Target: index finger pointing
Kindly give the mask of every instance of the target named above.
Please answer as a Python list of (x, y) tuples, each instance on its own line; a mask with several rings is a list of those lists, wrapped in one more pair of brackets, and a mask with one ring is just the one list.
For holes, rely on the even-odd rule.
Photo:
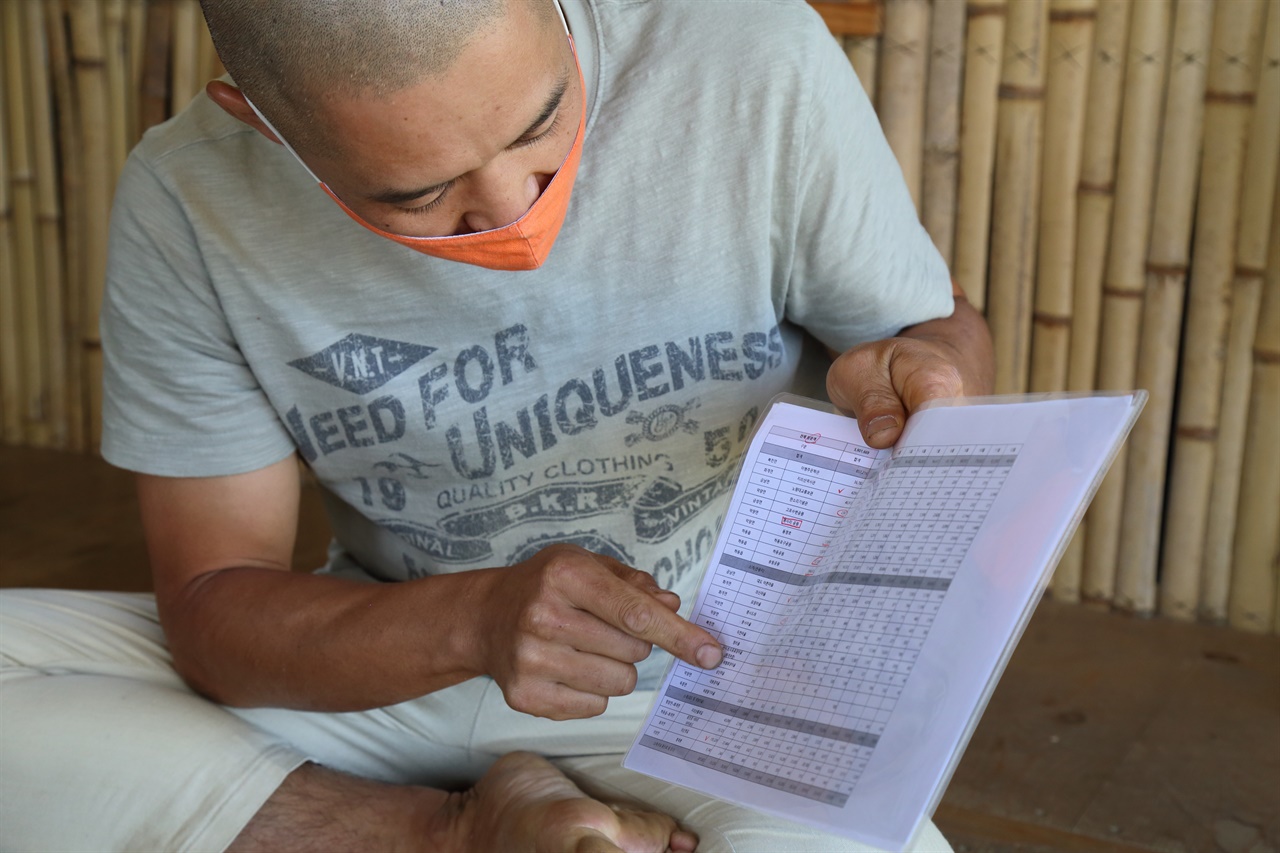
[(717, 667), (723, 656), (719, 644), (709, 632), (685, 620), (669, 609), (658, 599), (611, 575), (602, 575), (600, 587), (589, 592), (584, 588), (579, 588), (576, 604), (619, 630), (664, 649), (687, 663), (706, 669)]

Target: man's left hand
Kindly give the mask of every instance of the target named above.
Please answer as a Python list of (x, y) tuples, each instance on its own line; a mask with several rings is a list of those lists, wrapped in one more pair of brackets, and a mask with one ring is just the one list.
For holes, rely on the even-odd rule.
[(952, 285), (956, 308), (950, 316), (905, 328), (897, 337), (861, 344), (837, 356), (827, 374), (827, 392), (833, 404), (857, 418), (864, 438), (873, 448), (886, 448), (897, 441), (908, 417), (931, 399), (992, 393), (994, 365), (990, 335), (983, 317), (968, 303), (958, 286)]

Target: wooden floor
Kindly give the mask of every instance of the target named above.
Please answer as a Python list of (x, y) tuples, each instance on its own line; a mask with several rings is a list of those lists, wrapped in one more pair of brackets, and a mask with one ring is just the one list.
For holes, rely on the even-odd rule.
[[(1217, 851), (1257, 853), (1280, 851), (1280, 641), (1209, 626), (1145, 620), (1047, 601), (1039, 607), (937, 812), (936, 821), (959, 851)], [(45, 586), (137, 590), (149, 588), (130, 476), (91, 457), (0, 447), (0, 586)], [(322, 564), (327, 531), (316, 493), (307, 489), (297, 555), (299, 566)]]

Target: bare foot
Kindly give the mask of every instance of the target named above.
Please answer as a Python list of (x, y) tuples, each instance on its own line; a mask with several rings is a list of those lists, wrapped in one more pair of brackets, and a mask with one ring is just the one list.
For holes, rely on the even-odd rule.
[(679, 829), (673, 818), (643, 809), (612, 806), (588, 797), (548, 761), (530, 753), (513, 753), (499, 759), (472, 789), (462, 794), (408, 785), (393, 785), (344, 774), (308, 763), (291, 773), (227, 849), (229, 853), (300, 853), (316, 850), (377, 850), (392, 853), (593, 853), (688, 853), (696, 848), (697, 836)]
[(659, 813), (611, 805), (589, 798), (551, 763), (531, 753), (518, 752), (503, 756), (462, 800), (453, 804), (459, 811), (454, 826), (468, 834), (464, 848), (477, 853), (659, 853), (696, 850), (697, 837), (679, 829), (674, 819)]

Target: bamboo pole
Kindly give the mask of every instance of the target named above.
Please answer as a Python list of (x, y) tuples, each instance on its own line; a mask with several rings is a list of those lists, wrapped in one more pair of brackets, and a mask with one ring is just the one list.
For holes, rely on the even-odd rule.
[(844, 36), (842, 43), (846, 54), (869, 100), (874, 104), (876, 100), (876, 89), (879, 48), (879, 38), (874, 36)]
[(920, 210), (921, 190), (921, 166), (923, 146), (926, 74), (930, 17), (929, 0), (886, 0), (877, 111), (884, 134), (895, 155), (916, 208)]
[(197, 0), (171, 0), (172, 10), (172, 50), (170, 70), (170, 96), (171, 114), (176, 114), (186, 107), (200, 90), (199, 67), (199, 28), (203, 26)]
[(985, 309), (992, 194), (998, 110), (998, 96), (1006, 23), (1006, 0), (970, 0), (966, 7), (967, 22), (957, 198), (957, 218), (955, 230), (953, 273), (970, 303), (980, 311)]
[(922, 182), (922, 221), (947, 265), (952, 264), (957, 191), (961, 93), (962, 87), (966, 6), (964, 0), (935, 0), (930, 34), (929, 71), (926, 100)]
[[(1091, 58), (1079, 182), (1077, 190), (1077, 216), (1067, 389), (1073, 392), (1086, 392), (1095, 387), (1103, 283), (1115, 186), (1116, 155), (1123, 92), (1125, 61), (1128, 45), (1131, 0), (1099, 0), (1095, 33), (1095, 48)], [(1081, 596), (1087, 600), (1110, 602), (1114, 591), (1114, 560), (1109, 564), (1107, 573), (1085, 559), (1085, 545), (1089, 521), (1083, 520), (1061, 561), (1066, 570), (1081, 572)]]
[(60, 161), (60, 196), (63, 201), (62, 208), (72, 212), (63, 217), (63, 275), (62, 300), (64, 307), (62, 319), (67, 389), (65, 399), (68, 415), (68, 444), (70, 449), (84, 451), (88, 447), (84, 355), (82, 346), (83, 282), (83, 221), (77, 213), (82, 200), (83, 172), (83, 156), (80, 146), (80, 122), (73, 85), (66, 12), (60, 0), (47, 0), (42, 4), (45, 20), (46, 42), (58, 116), (57, 126)]
[[(1151, 228), (1153, 183), (1156, 175), (1157, 149), (1160, 138), (1162, 94), (1164, 90), (1171, 10), (1169, 2), (1139, 2), (1133, 7), (1116, 177), (1116, 191), (1103, 291), (1097, 372), (1097, 388), (1109, 390), (1127, 390), (1134, 387), (1145, 272), (1144, 260)], [(1155, 573), (1134, 580), (1130, 572), (1120, 572), (1117, 556), (1122, 528), (1119, 518), (1124, 499), (1128, 447), (1123, 447), (1098, 490), (1086, 518), (1085, 562), (1101, 588), (1108, 590), (1119, 572), (1134, 582), (1117, 581), (1115, 601), (1120, 607), (1146, 613), (1152, 609)], [(1187, 0), (1179, 5), (1180, 24), (1195, 3), (1205, 8), (1210, 0)], [(1166, 110), (1166, 132), (1171, 113)], [(1174, 132), (1187, 133), (1183, 127), (1177, 127)], [(1149, 407), (1142, 417), (1150, 419)]]
[[(1050, 0), (1046, 85), (1042, 189), (1039, 216), (1039, 247), (1034, 302), (1030, 386), (1033, 391), (1057, 392), (1066, 391), (1071, 327), (1078, 190), (1089, 66), (1096, 13), (1096, 0)], [(1052, 593), (1057, 600), (1078, 602), (1083, 569), (1082, 552), (1068, 550), (1052, 575)]]
[(210, 34), (202, 15), (198, 17), (197, 28), (197, 93), (202, 90), (205, 83), (222, 75), (225, 71), (218, 56)]
[(1179, 0), (1173, 39), (1155, 209), (1148, 254), (1135, 385), (1150, 392), (1148, 402), (1130, 437), (1125, 477), (1116, 603), (1122, 608), (1148, 614), (1155, 608), (1157, 568), (1166, 479), (1166, 469), (1190, 245), (1202, 141), (1206, 71), (1212, 30), (1213, 8), (1211, 0)]
[(1280, 9), (1273, 5), (1266, 14), (1262, 58), (1258, 65), (1256, 89), (1257, 98), (1250, 125), (1244, 165), (1229, 326), (1223, 376), (1219, 430), (1208, 510), (1200, 616), (1211, 621), (1227, 620), (1230, 579), (1249, 403), (1254, 343), (1261, 301), (1277, 172), (1280, 167), (1280, 66), (1267, 62), (1280, 63)]
[(1039, 205), (1040, 169), (1048, 14), (1047, 0), (1022, 0), (1009, 6), (999, 98), (996, 160), (987, 313), (996, 350), (995, 393), (1019, 393), (1026, 390), (1028, 382), (1033, 293), (1037, 240), (1036, 219)]
[(79, 231), (82, 242), (81, 270), (82, 293), (81, 318), (89, 444), (96, 449), (100, 441), (102, 408), (102, 356), (98, 322), (106, 271), (107, 235), (102, 224), (108, 221), (114, 173), (111, 167), (110, 128), (105, 114), (108, 97), (100, 5), (94, 0), (72, 0), (69, 4), (72, 52), (83, 174), (78, 211), (83, 220)]
[(1258, 325), (1254, 342), (1251, 393), (1244, 456), (1247, 461), (1242, 473), (1229, 600), (1229, 623), (1233, 628), (1259, 633), (1280, 632), (1280, 584), (1276, 575), (1280, 564), (1280, 443), (1276, 439), (1276, 412), (1280, 410), (1280, 186), (1276, 187), (1272, 210), (1269, 253)]
[(142, 126), (142, 102), (144, 95), (144, 76), (146, 71), (148, 6), (157, 5), (144, 0), (127, 0), (126, 14), (127, 18), (127, 37), (129, 68), (128, 104), (128, 113), (127, 122), (130, 146), (137, 144), (145, 127)]
[(1170, 492), (1164, 533), (1160, 606), (1162, 614), (1182, 619), (1194, 619), (1198, 610), (1207, 521), (1221, 406), (1221, 394), (1229, 320), (1243, 163), (1255, 92), (1257, 60), (1264, 9), (1262, 0), (1235, 0), (1217, 5), (1205, 98), (1205, 136), (1196, 219), (1173, 452), (1170, 464)]
[(141, 51), (144, 57), (141, 75), (139, 106), (139, 131), (144, 132), (148, 128), (163, 122), (169, 115), (170, 48), (173, 32), (172, 16), (173, 6), (167, 2), (147, 4), (146, 9), (145, 45)]
[(118, 174), (132, 145), (130, 129), (128, 102), (129, 77), (130, 71), (127, 23), (127, 9), (124, 0), (105, 0), (102, 4), (102, 29), (104, 44), (104, 65), (109, 101), (107, 114), (112, 176)]
[(29, 114), (30, 99), (22, 5), (4, 2), (0, 7), (3, 26), (6, 107), (9, 139), (9, 173), (13, 247), (16, 281), (19, 350), (22, 372), (20, 407), (24, 425), (24, 443), (38, 447), (47, 447), (52, 439), (45, 403), (48, 390), (43, 338), (44, 326), (41, 295), (40, 257), (37, 248), (37, 230), (35, 196), (35, 179)]
[[(9, 175), (8, 128), (7, 111), (0, 109), (0, 416), (3, 422), (3, 441), (8, 444), (21, 444), (23, 437), (22, 399), (22, 379), (19, 345), (17, 287), (16, 282)], [(5, 91), (7, 82), (6, 63), (0, 62), (0, 91)], [(5, 20), (0, 17), (0, 28), (6, 28)], [(0, 33), (0, 43), (3, 43), (4, 33)]]
[(1066, 390), (1070, 329), (1072, 309), (1076, 211), (1088, 76), (1088, 59), (1091, 53), (1097, 0), (1050, 0), (1049, 48), (1046, 75), (1043, 162), (1039, 216), (1038, 252), (1032, 339), (1031, 384), (1032, 391), (1060, 392)]
[(1070, 354), (1067, 388), (1072, 391), (1089, 391), (1095, 387), (1099, 329), (1104, 275), (1109, 243), (1109, 229), (1114, 198), (1118, 139), (1125, 78), (1125, 59), (1128, 49), (1130, 14), (1134, 0), (1099, 0), (1095, 33), (1095, 44), (1090, 65), (1077, 200), (1077, 214)]
[(62, 220), (57, 170), (51, 95), (48, 75), (49, 61), (41, 0), (25, 0), (23, 7), (24, 36), (28, 48), (26, 56), (31, 84), (31, 116), (34, 158), (36, 205), (40, 262), (44, 351), (48, 392), (45, 398), (52, 446), (65, 449), (69, 442), (70, 426), (68, 421), (67, 343), (64, 324)]

